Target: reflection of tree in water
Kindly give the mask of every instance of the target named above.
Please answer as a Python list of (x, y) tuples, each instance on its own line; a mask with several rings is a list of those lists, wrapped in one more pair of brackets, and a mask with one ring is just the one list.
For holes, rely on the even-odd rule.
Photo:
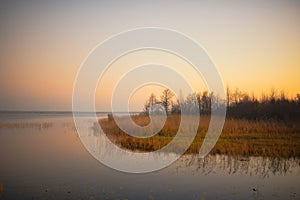
[(285, 174), (297, 171), (297, 169), (299, 173), (300, 160), (291, 158), (291, 159), (278, 158), (262, 157), (235, 157), (224, 155), (209, 155), (202, 159), (198, 159), (198, 155), (192, 154), (194, 155), (185, 155), (181, 158), (179, 160), (176, 165), (177, 171), (181, 168), (190, 168), (196, 172), (202, 173), (206, 175), (212, 173), (216, 173), (220, 172), (229, 174), (254, 175), (259, 176), (263, 178), (267, 178), (271, 175), (285, 175)]
[(94, 123), (93, 126), (89, 127), (89, 129), (93, 135), (97, 137), (101, 135), (99, 134), (101, 134), (99, 125), (96, 123)]
[(105, 140), (106, 137), (104, 132), (100, 129), (100, 127), (98, 123), (94, 123), (93, 126), (89, 126), (89, 134), (88, 134), (90, 142), (95, 143), (93, 144), (94, 148), (94, 152), (99, 155), (101, 156), (101, 155), (103, 156), (105, 152), (105, 156), (109, 157), (114, 156), (114, 151), (110, 151), (108, 150), (112, 147), (107, 143), (111, 140)]

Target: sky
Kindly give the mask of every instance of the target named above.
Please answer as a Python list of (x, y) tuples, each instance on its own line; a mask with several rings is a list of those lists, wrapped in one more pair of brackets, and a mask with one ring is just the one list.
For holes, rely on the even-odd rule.
[[(204, 48), (218, 69), (224, 84), (259, 96), (263, 92), (268, 92), (273, 88), (279, 91), (284, 90), (290, 98), (300, 92), (300, 2), (295, 0), (237, 1), (230, 0), (226, 1), (123, 1), (62, 1), (1, 1), (0, 8), (0, 110), (56, 110), (71, 111), (73, 86), (77, 72), (85, 59), (94, 47), (113, 35), (131, 29), (143, 27), (158, 27), (176, 30), (194, 39)], [(105, 111), (110, 109), (109, 95), (113, 89), (113, 81), (122, 67), (158, 59), (159, 61), (173, 66), (177, 69), (183, 67), (190, 68), (188, 64), (173, 56), (162, 52), (146, 52), (134, 53), (125, 58), (121, 58), (113, 64), (111, 74), (104, 84), (110, 86), (102, 90), (99, 86), (96, 92), (96, 106), (99, 111)], [(130, 99), (132, 109), (137, 110), (141, 108), (147, 98), (146, 94), (153, 92), (159, 93), (160, 89), (148, 86), (137, 90)], [(192, 83), (197, 90), (203, 90), (203, 79)], [(184, 70), (188, 76), (194, 73), (189, 70)], [(188, 79), (193, 81), (193, 76)], [(120, 103), (125, 100), (119, 99)]]

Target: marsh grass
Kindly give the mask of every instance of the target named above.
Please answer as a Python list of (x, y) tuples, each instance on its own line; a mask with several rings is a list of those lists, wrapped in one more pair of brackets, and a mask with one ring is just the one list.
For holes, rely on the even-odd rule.
[[(300, 158), (300, 124), (296, 122), (292, 122), (288, 123), (280, 121), (270, 120), (262, 120), (258, 121), (254, 120), (236, 119), (226, 119), (221, 136), (210, 154), (221, 154), (237, 156), (258, 156), (281, 157), (287, 158), (292, 157)], [(160, 149), (169, 143), (177, 133), (180, 122), (180, 115), (169, 115), (163, 128), (154, 136), (147, 138), (139, 138), (133, 137), (123, 132), (116, 124), (114, 120), (101, 120), (99, 121), (102, 128), (111, 141), (123, 148), (134, 151), (154, 151)], [(187, 154), (198, 153), (206, 134), (210, 120), (210, 115), (203, 115), (200, 119), (198, 130), (193, 142), (186, 152)], [(139, 115), (135, 116), (132, 116), (133, 121), (140, 126), (145, 126), (150, 122), (150, 118), (145, 115)]]
[(49, 128), (53, 126), (53, 123), (49, 122), (41, 122), (43, 123), (37, 122), (0, 122), (0, 128), (40, 128), (38, 129), (43, 128)]

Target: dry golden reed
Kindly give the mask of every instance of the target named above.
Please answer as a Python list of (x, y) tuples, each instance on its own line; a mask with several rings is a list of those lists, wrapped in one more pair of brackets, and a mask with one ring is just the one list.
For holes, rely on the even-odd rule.
[[(213, 154), (223, 154), (230, 155), (253, 156), (288, 157), (300, 157), (300, 123), (289, 123), (272, 120), (262, 120), (258, 121), (254, 120), (234, 119), (226, 119), (222, 133), (217, 143), (210, 153)], [(123, 132), (116, 124), (114, 120), (101, 120), (99, 121), (102, 128), (111, 141), (123, 148), (134, 151), (154, 151), (159, 149), (168, 144), (176, 134), (180, 123), (180, 115), (175, 115), (168, 115), (165, 125), (160, 132), (154, 136), (147, 138), (139, 138), (133, 137)], [(196, 137), (186, 153), (198, 153), (203, 141), (209, 125), (210, 119), (210, 115), (202, 115), (200, 119), (199, 125)], [(141, 126), (145, 126), (150, 122), (150, 118), (145, 115), (131, 116), (134, 122)]]

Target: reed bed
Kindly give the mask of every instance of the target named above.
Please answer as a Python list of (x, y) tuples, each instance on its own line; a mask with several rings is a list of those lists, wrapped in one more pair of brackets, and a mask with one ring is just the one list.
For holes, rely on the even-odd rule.
[(53, 123), (49, 122), (41, 122), (43, 123), (37, 122), (0, 122), (0, 128), (49, 128), (53, 126)]
[[(221, 154), (237, 156), (257, 156), (280, 157), (288, 158), (292, 157), (296, 158), (300, 158), (300, 123), (294, 122), (289, 123), (275, 120), (262, 120), (258, 121), (254, 120), (236, 119), (228, 119), (227, 117), (221, 135), (210, 154)], [(102, 128), (110, 140), (119, 146), (126, 149), (134, 151), (154, 151), (160, 149), (169, 143), (177, 133), (181, 119), (179, 115), (169, 115), (162, 129), (154, 136), (146, 138), (139, 138), (128, 135), (119, 128), (114, 120), (101, 120), (99, 121)], [(186, 153), (198, 153), (206, 134), (210, 120), (210, 115), (203, 115), (200, 119), (196, 137)], [(150, 118), (146, 115), (137, 115), (132, 117), (133, 121), (140, 126), (145, 126), (150, 123)]]

